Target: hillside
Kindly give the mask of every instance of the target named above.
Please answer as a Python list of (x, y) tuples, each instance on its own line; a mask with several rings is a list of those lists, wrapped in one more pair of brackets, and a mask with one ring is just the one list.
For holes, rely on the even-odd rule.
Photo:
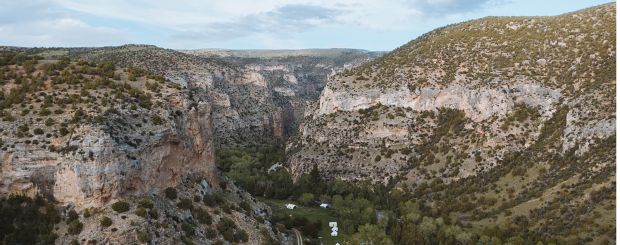
[[(189, 237), (202, 242), (218, 240), (251, 240), (257, 242), (277, 235), (272, 232), (265, 237), (257, 227), (272, 229), (258, 221), (260, 215), (252, 210), (264, 209), (264, 205), (257, 203), (227, 180), (222, 180), (215, 166), (211, 113), (211, 105), (177, 84), (139, 68), (118, 66), (111, 62), (94, 63), (65, 57), (58, 60), (46, 59), (21, 52), (3, 51), (0, 55), (0, 147), (1, 173), (0, 188), (3, 224), (0, 228), (0, 240), (9, 244), (50, 239), (61, 244), (72, 244), (76, 240), (123, 243), (153, 241), (173, 244)], [(50, 224), (54, 229), (33, 230), (34, 234), (19, 234), (27, 229), (19, 228), (27, 214), (33, 219), (43, 217), (37, 225)], [(227, 224), (217, 232), (208, 226), (218, 222)], [(42, 205), (48, 211), (33, 216)], [(14, 216), (13, 212), (22, 210), (25, 216)], [(175, 198), (170, 197), (168, 189), (175, 191)], [(270, 215), (265, 211), (262, 219)], [(23, 210), (19, 207), (36, 207)], [(35, 202), (28, 197), (37, 197)], [(131, 214), (121, 214), (131, 210)]]
[(298, 136), (287, 144), (288, 167), (293, 175), (298, 177), (317, 166), (324, 179), (379, 182), (410, 192), (412, 198), (425, 201), (437, 214), (457, 220), (464, 225), (480, 230), (489, 225), (519, 230), (515, 224), (535, 234), (590, 242), (614, 239), (615, 179), (615, 61), (616, 55), (615, 4), (608, 4), (571, 13), (549, 17), (489, 17), (443, 27), (422, 36), (374, 61), (338, 74), (330, 79), (319, 100), (307, 112)]

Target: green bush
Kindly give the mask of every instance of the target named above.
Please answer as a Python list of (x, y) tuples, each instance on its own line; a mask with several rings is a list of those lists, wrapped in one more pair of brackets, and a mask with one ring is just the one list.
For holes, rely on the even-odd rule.
[(33, 133), (37, 135), (41, 135), (45, 133), (44, 132), (43, 129), (39, 128), (37, 128), (33, 130)]
[(192, 224), (186, 223), (182, 223), (181, 228), (185, 233), (188, 237), (194, 236), (195, 232), (195, 228)]
[(140, 241), (142, 243), (150, 243), (151, 239), (152, 241), (152, 237), (151, 235), (148, 231), (144, 230), (140, 230), (139, 232), (138, 230), (136, 235), (139, 242)]
[(302, 204), (308, 206), (306, 205), (311, 205), (315, 198), (314, 194), (310, 193), (303, 193), (298, 199), (298, 201)]
[(249, 238), (249, 237), (246, 231), (240, 229), (236, 231), (234, 235), (234, 241), (237, 242), (247, 242)]
[(199, 208), (195, 210), (195, 215), (197, 220), (201, 223), (210, 225), (212, 222), (212, 217), (205, 209)]
[(250, 212), (251, 210), (251, 206), (245, 201), (243, 201), (239, 203), (239, 207), (243, 209), (246, 212)]
[(66, 129), (68, 128), (62, 127), (59, 129), (59, 134), (62, 136), (64, 136), (68, 134), (70, 132)]
[(110, 218), (106, 216), (105, 216), (100, 219), (100, 225), (103, 227), (107, 227), (111, 226), (113, 222), (112, 222), (111, 218)]
[(207, 227), (207, 229), (205, 231), (205, 237), (209, 239), (212, 239), (216, 237), (217, 235), (217, 231), (209, 227)]
[(69, 223), (67, 231), (70, 234), (75, 235), (80, 234), (83, 228), (83, 224), (76, 219)]
[(123, 201), (119, 201), (112, 204), (112, 209), (118, 213), (123, 213), (129, 211), (130, 207), (129, 203)]
[(165, 189), (165, 195), (168, 199), (173, 200), (175, 200), (177, 197), (177, 191), (176, 189), (172, 187), (169, 187)]
[(147, 199), (143, 199), (138, 202), (138, 207), (141, 207), (147, 209), (152, 209), (154, 206), (153, 202), (151, 200)]
[(158, 219), (159, 215), (158, 210), (155, 208), (151, 209), (148, 212), (149, 216), (153, 219)]
[(222, 218), (221, 218), (216, 226), (217, 230), (221, 233), (222, 233), (228, 230), (233, 230), (237, 228), (237, 226), (234, 221), (228, 218), (224, 217)]
[(183, 209), (188, 210), (193, 208), (192, 200), (188, 198), (181, 198), (179, 202), (177, 203), (177, 207)]
[(231, 242), (233, 242), (235, 239), (234, 235), (235, 235), (233, 230), (225, 230), (222, 234), (225, 240)]
[(146, 209), (142, 207), (138, 207), (135, 211), (135, 214), (138, 216), (145, 218), (147, 217), (147, 211)]
[(45, 125), (47, 126), (51, 126), (55, 124), (55, 121), (51, 118), (49, 118), (45, 120)]
[(71, 210), (67, 213), (67, 221), (65, 222), (70, 223), (73, 221), (78, 219), (79, 217), (79, 216), (75, 210), (73, 209)]
[(152, 120), (155, 125), (159, 125), (163, 124), (163, 120), (160, 116), (156, 115), (153, 115), (152, 118)]

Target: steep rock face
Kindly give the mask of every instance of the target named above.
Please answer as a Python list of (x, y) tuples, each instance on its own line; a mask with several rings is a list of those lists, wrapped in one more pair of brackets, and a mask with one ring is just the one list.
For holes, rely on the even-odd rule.
[(508, 85), (499, 89), (481, 88), (476, 88), (476, 86), (456, 85), (443, 88), (426, 87), (412, 91), (405, 87), (385, 90), (371, 89), (355, 93), (343, 91), (334, 92), (331, 88), (327, 87), (319, 101), (319, 107), (315, 117), (340, 111), (354, 111), (368, 108), (377, 104), (407, 108), (417, 111), (434, 111), (440, 108), (451, 108), (464, 111), (468, 117), (477, 122), (485, 120), (496, 114), (504, 115), (513, 110), (515, 104), (524, 104), (531, 107), (536, 107), (545, 117), (550, 117), (554, 109), (553, 106), (559, 101), (561, 94), (559, 90), (555, 90), (536, 84), (522, 83), (524, 84)]
[[(188, 169), (207, 176), (212, 185), (217, 186), (217, 171), (215, 167), (210, 103), (188, 98), (187, 93), (170, 83), (156, 81), (142, 76), (129, 85), (130, 90), (118, 90), (119, 81), (113, 81), (82, 91), (82, 98), (72, 97), (76, 87), (62, 82), (62, 76), (51, 75), (52, 87), (36, 87), (35, 83), (21, 84), (39, 92), (23, 93), (23, 102), (39, 112), (24, 111), (17, 115), (16, 106), (4, 101), (2, 106), (9, 106), (5, 113), (11, 114), (12, 119), (5, 119), (0, 125), (4, 133), (0, 155), (2, 161), (0, 193), (26, 193), (30, 195), (38, 194), (50, 197), (64, 204), (71, 204), (83, 207), (102, 205), (114, 198), (159, 191), (166, 187), (177, 185), (183, 175), (188, 174)], [(141, 85), (159, 83), (156, 92), (139, 92)], [(86, 81), (104, 81), (96, 75), (84, 74)], [(78, 65), (73, 74), (78, 74), (80, 68), (89, 65)], [(117, 90), (114, 99), (105, 95)], [(70, 97), (72, 108), (64, 107)], [(120, 74), (121, 79), (126, 75), (121, 71), (111, 71)], [(43, 97), (47, 102), (39, 103)], [(8, 85), (15, 82), (9, 79)], [(19, 72), (19, 66), (13, 67)]]

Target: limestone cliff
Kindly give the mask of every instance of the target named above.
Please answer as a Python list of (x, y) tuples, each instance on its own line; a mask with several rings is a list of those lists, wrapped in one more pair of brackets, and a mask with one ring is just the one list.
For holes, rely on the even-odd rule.
[[(5, 118), (0, 124), (3, 134), (0, 156), (2, 160), (0, 192), (38, 194), (50, 197), (63, 204), (71, 204), (83, 207), (102, 205), (114, 198), (160, 191), (164, 188), (177, 185), (183, 175), (188, 174), (188, 169), (208, 176), (212, 185), (217, 186), (217, 172), (215, 168), (210, 103), (189, 98), (188, 93), (174, 84), (151, 76), (139, 76), (135, 81), (127, 80), (127, 76), (135, 76), (120, 69), (106, 68), (111, 77), (98, 75), (103, 68), (86, 63), (41, 60), (34, 72), (22, 69), (25, 64), (8, 65), (8, 69), (17, 73), (14, 78), (4, 79), (2, 102)], [(76, 84), (72, 81), (81, 77), (85, 82)]]

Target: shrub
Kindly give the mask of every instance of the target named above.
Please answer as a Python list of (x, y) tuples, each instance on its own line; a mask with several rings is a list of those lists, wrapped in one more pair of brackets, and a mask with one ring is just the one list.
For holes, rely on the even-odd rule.
[(153, 202), (151, 200), (147, 199), (143, 199), (138, 202), (138, 207), (141, 207), (147, 209), (152, 209), (154, 206)]
[(192, 225), (188, 223), (182, 223), (181, 228), (185, 233), (188, 236), (193, 236), (195, 232), (195, 227)]
[(217, 235), (217, 231), (209, 227), (205, 230), (205, 236), (206, 238), (211, 239), (215, 238)]
[(165, 196), (169, 199), (173, 200), (177, 198), (177, 193), (176, 189), (172, 187), (169, 187), (165, 189)]
[(163, 124), (163, 120), (160, 116), (156, 115), (154, 115), (153, 117), (152, 115), (152, 120), (155, 125), (159, 125)]
[(103, 227), (107, 227), (111, 226), (113, 222), (112, 221), (109, 217), (105, 216), (100, 219), (100, 225)]
[(45, 125), (47, 126), (51, 126), (55, 124), (55, 121), (51, 118), (49, 118), (45, 120)]
[(200, 208), (198, 208), (195, 213), (196, 219), (201, 223), (210, 225), (212, 222), (212, 218), (210, 214), (204, 209)]
[(112, 209), (118, 213), (123, 213), (129, 211), (130, 207), (129, 203), (123, 201), (119, 201), (112, 204)]
[(223, 211), (226, 213), (231, 214), (232, 210), (229, 205), (224, 205), (220, 208), (222, 208), (222, 212)]
[(194, 245), (195, 243), (189, 238), (185, 236), (182, 236), (181, 238), (181, 242), (185, 245)]
[(250, 212), (251, 211), (251, 207), (247, 202), (243, 201), (239, 203), (240, 208), (241, 208), (247, 212)]
[(73, 221), (78, 219), (79, 217), (79, 216), (75, 210), (73, 209), (69, 211), (67, 215), (67, 223), (69, 223)]
[(204, 204), (210, 207), (214, 207), (216, 205), (216, 201), (213, 195), (207, 194), (203, 196), (203, 200)]
[(249, 237), (246, 231), (239, 229), (241, 230), (237, 230), (234, 235), (234, 241), (239, 242), (247, 242), (249, 238)]
[(230, 241), (228, 242), (233, 242), (235, 238), (234, 235), (234, 231), (232, 230), (227, 230), (222, 233), (222, 234), (225, 240)]
[(158, 219), (159, 215), (158, 210), (155, 208), (151, 209), (148, 212), (149, 216), (153, 219)]
[(178, 204), (177, 202), (177, 207), (181, 208), (182, 209), (188, 210), (193, 208), (192, 200), (188, 198), (181, 198), (179, 202)]
[(135, 213), (136, 215), (141, 217), (146, 218), (147, 214), (147, 213), (146, 209), (142, 207), (138, 207), (135, 211)]
[(89, 218), (92, 214), (91, 213), (91, 208), (87, 208), (87, 210), (86, 208), (83, 214), (84, 219), (85, 218)]
[(67, 230), (69, 234), (75, 235), (80, 234), (83, 228), (83, 224), (76, 219), (69, 223), (68, 228)]
[(39, 135), (45, 134), (44, 133), (44, 132), (41, 128), (37, 128), (33, 130), (34, 134)]
[(139, 230), (141, 231), (137, 231), (137, 235), (136, 235), (138, 240), (142, 243), (149, 243), (152, 239), (151, 235), (148, 231), (144, 230)]
[(310, 193), (303, 193), (298, 199), (299, 202), (304, 205), (309, 205), (313, 202), (315, 198), (314, 194)]
[(217, 230), (221, 233), (222, 233), (227, 230), (232, 230), (237, 228), (237, 226), (234, 221), (228, 218), (224, 217), (222, 218), (221, 218), (216, 226)]
[(47, 116), (51, 115), (52, 111), (46, 108), (42, 108), (39, 112), (39, 115), (43, 116)]
[(68, 128), (63, 127), (59, 129), (59, 134), (62, 136), (64, 136), (68, 134), (70, 132), (66, 129)]

